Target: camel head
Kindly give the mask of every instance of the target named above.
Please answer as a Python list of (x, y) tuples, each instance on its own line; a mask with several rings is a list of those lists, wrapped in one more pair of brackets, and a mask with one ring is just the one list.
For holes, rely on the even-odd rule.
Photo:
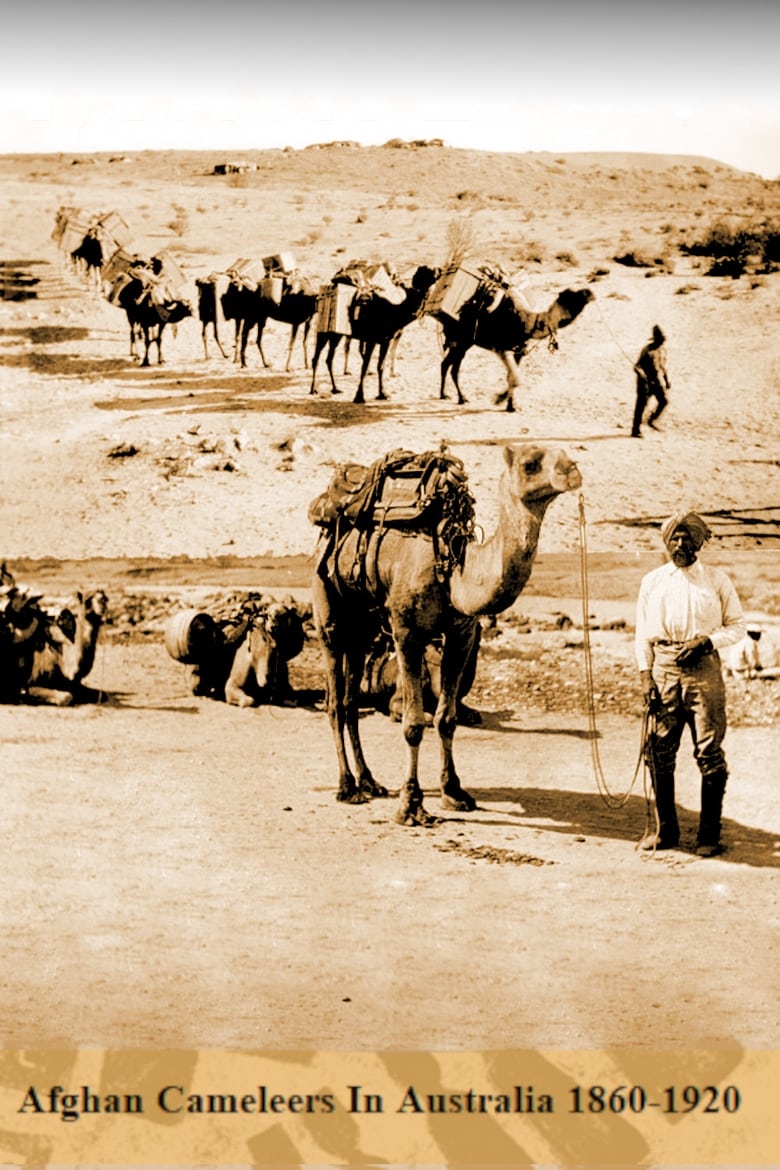
[(521, 446), (508, 446), (504, 447), (505, 477), (510, 497), (518, 504), (537, 514), (543, 514), (550, 502), (560, 494), (578, 489), (582, 483), (582, 477), (577, 466), (562, 449), (548, 448), (530, 444)]
[(431, 288), (438, 278), (440, 274), (440, 269), (429, 267), (431, 266), (422, 265), (416, 269), (411, 280), (411, 287), (416, 291), (423, 293), (427, 292)]
[(103, 590), (98, 590), (84, 597), (83, 601), (86, 614), (94, 621), (101, 622), (105, 620), (108, 612), (108, 598), (106, 594)]
[(575, 320), (587, 305), (595, 299), (593, 292), (587, 288), (582, 289), (564, 289), (558, 296), (555, 303), (557, 320), (556, 325), (560, 327), (566, 325)]

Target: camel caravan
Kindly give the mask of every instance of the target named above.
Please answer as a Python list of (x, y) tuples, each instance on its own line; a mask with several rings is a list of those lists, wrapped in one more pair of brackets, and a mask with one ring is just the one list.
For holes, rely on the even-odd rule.
[[(574, 322), (595, 296), (589, 288), (563, 289), (545, 310), (532, 307), (519, 284), (495, 262), (472, 263), (454, 252), (443, 266), (421, 265), (401, 278), (392, 263), (351, 260), (325, 282), (301, 272), (289, 251), (255, 259), (240, 257), (225, 269), (194, 278), (204, 357), (208, 361), (210, 335), (223, 359), (231, 356), (220, 337), (220, 327), (233, 323), (232, 360), (246, 370), (249, 341), (253, 332), (262, 368), (270, 368), (261, 343), (269, 319), (291, 326), (284, 371), (291, 372), (296, 341), (301, 337), (303, 369), (311, 369), (310, 395), (317, 395), (317, 370), (323, 354), (332, 396), (340, 394), (333, 362), (340, 344), (344, 351), (344, 374), (348, 373), (350, 345), (354, 338), (360, 348), (360, 373), (353, 403), (365, 404), (365, 383), (372, 357), (376, 354), (377, 400), (386, 401), (385, 370), (388, 359), (393, 374), (396, 349), (404, 329), (427, 315), (438, 323), (441, 348), (439, 363), (439, 399), (447, 399), (447, 381), (452, 381), (458, 405), (467, 401), (460, 384), (461, 365), (472, 346), (496, 353), (505, 368), (506, 387), (494, 396), (494, 403), (515, 410), (514, 392), (520, 385), (519, 363), (533, 343), (546, 342), (550, 350), (558, 348), (558, 331)], [(126, 312), (130, 333), (130, 358), (147, 367), (154, 347), (158, 364), (163, 364), (162, 338), (165, 327), (195, 316), (185, 276), (168, 249), (149, 257), (134, 249), (131, 229), (117, 211), (90, 215), (77, 208), (60, 207), (51, 236), (76, 272), (111, 303)], [(307, 341), (315, 333), (314, 352), (310, 367)]]

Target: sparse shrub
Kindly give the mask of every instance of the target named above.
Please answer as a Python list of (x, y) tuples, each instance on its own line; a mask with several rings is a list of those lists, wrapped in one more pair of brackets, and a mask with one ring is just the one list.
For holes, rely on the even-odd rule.
[(700, 291), (700, 286), (696, 284), (692, 284), (688, 283), (681, 286), (675, 291), (675, 295), (687, 295), (695, 291)]
[(447, 250), (447, 266), (457, 267), (465, 261), (475, 250), (475, 232), (473, 220), (465, 216), (459, 216), (449, 221), (446, 234)]
[(714, 221), (700, 239), (691, 244), (680, 244), (681, 251), (694, 255), (712, 257), (712, 262), (706, 274), (730, 276), (735, 279), (746, 272), (766, 273), (778, 270), (780, 266), (780, 222), (761, 218), (746, 222), (740, 220), (721, 218)]
[(567, 251), (564, 251), (556, 253), (555, 258), (558, 262), (566, 266), (573, 267), (578, 266), (579, 261), (573, 254)]
[(174, 210), (175, 214), (173, 219), (166, 225), (173, 233), (181, 237), (189, 230), (189, 219), (186, 209), (180, 206), (175, 205)]

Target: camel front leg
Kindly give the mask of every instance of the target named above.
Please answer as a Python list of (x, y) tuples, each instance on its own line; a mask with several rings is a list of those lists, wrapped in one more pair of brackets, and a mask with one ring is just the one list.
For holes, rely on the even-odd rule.
[(389, 396), (385, 394), (383, 387), (384, 368), (390, 342), (385, 340), (379, 344), (377, 367), (378, 390), (377, 397), (378, 400), (387, 400)]
[(253, 665), (248, 638), (245, 639), (236, 650), (230, 672), (225, 683), (224, 692), (226, 703), (243, 708), (257, 705), (255, 698), (247, 692), (246, 688)]
[(445, 636), (440, 669), (440, 692), (434, 722), (440, 738), (441, 760), (441, 804), (445, 809), (463, 812), (472, 812), (477, 806), (476, 801), (462, 786), (455, 768), (453, 748), (454, 735), (457, 724), (457, 703), (462, 676), (473, 652), (477, 630), (476, 623), (468, 623), (459, 628), (451, 629)]
[(410, 636), (394, 634), (399, 672), (399, 680), (403, 697), (403, 709), (402, 726), (408, 752), (407, 774), (400, 795), (400, 803), (394, 820), (400, 824), (427, 827), (437, 824), (437, 819), (426, 812), (423, 806), (423, 795), (418, 776), (419, 753), (425, 726), (425, 715), (423, 701), (422, 668), (423, 647)]

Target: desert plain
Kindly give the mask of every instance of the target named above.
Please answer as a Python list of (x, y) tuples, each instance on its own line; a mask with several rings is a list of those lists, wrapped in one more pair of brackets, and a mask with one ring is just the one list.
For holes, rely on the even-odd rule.
[[(0, 554), (18, 577), (54, 605), (77, 589), (105, 588), (112, 606), (90, 682), (106, 701), (67, 709), (7, 705), (0, 710), (3, 759), (4, 1046), (388, 1050), (645, 1047), (719, 1050), (729, 1066), (747, 1049), (778, 1047), (778, 682), (731, 679), (723, 857), (694, 857), (698, 778), (685, 741), (679, 764), (682, 848), (648, 857), (635, 850), (649, 813), (638, 765), (641, 704), (631, 653), (633, 607), (641, 575), (662, 560), (659, 523), (682, 504), (706, 514), (716, 535), (703, 555), (731, 572), (747, 611), (771, 636), (780, 622), (780, 272), (710, 275), (711, 259), (692, 250), (719, 223), (778, 223), (780, 185), (710, 159), (649, 155), (502, 155), (402, 143), (379, 148), (340, 144), (240, 155), (253, 169), (216, 176), (220, 155), (187, 152), (0, 157), (0, 262), (37, 278), (33, 298), (0, 300)], [(472, 815), (443, 813), (434, 829), (402, 828), (392, 820), (406, 755), (399, 726), (368, 710), (361, 721), (368, 753), (391, 798), (353, 807), (335, 802), (335, 756), (318, 692), (323, 684), (316, 646), (309, 642), (292, 677), (309, 698), (297, 706), (241, 710), (188, 694), (182, 667), (164, 652), (165, 615), (241, 589), (293, 595), (305, 607), (315, 537), (306, 509), (341, 461), (367, 462), (396, 447), (426, 451), (444, 441), (465, 464), (484, 531), (495, 523), (503, 444), (561, 445), (580, 466), (584, 487), (550, 506), (529, 586), (485, 641), (472, 700), (484, 721), (456, 735), (459, 772), (479, 803)], [(323, 283), (350, 258), (391, 262), (402, 276), (421, 264), (444, 265), (454, 235), (471, 239), (475, 260), (500, 262), (539, 309), (565, 288), (589, 286), (596, 297), (550, 352), (541, 344), (526, 355), (514, 414), (492, 404), (504, 374), (495, 355), (472, 349), (461, 370), (466, 405), (439, 399), (440, 338), (433, 318), (413, 322), (402, 335), (387, 401), (353, 405), (357, 358), (332, 398), (322, 369), (313, 395), (300, 347), (284, 372), (288, 328), (271, 321), (263, 338), (267, 370), (252, 345), (245, 370), (203, 343), (197, 315), (165, 333), (163, 366), (131, 361), (125, 315), (77, 276), (50, 236), (61, 205), (119, 213), (132, 228), (137, 252), (172, 254), (190, 283), (238, 259), (291, 251), (301, 272)], [(661, 430), (632, 440), (633, 362), (656, 322), (666, 331), (671, 393)], [(589, 721), (584, 682), (580, 504), (585, 507), (597, 739)], [(431, 731), (422, 746), (426, 808), (436, 813), (437, 748)], [(605, 802), (595, 780), (599, 768), (625, 801)]]

